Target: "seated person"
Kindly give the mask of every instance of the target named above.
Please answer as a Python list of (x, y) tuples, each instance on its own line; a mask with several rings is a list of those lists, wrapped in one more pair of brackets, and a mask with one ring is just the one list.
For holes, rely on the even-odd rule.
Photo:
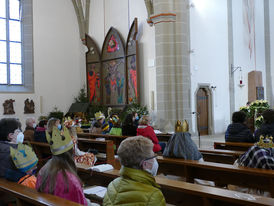
[(196, 145), (191, 138), (191, 134), (187, 131), (188, 132), (181, 132), (182, 130), (182, 126), (180, 126), (171, 137), (168, 142), (166, 147), (163, 153), (163, 156), (168, 157), (173, 157), (182, 158), (188, 160), (198, 160), (203, 161), (203, 158)]
[(33, 175), (35, 172), (38, 159), (32, 148), (27, 145), (26, 145), (19, 143), (17, 149), (13, 149), (13, 147), (10, 147), (10, 155), (13, 162), (17, 168), (17, 170), (13, 170), (9, 169), (6, 171), (5, 178), (11, 181), (13, 181), (31, 188), (35, 188), (36, 183), (36, 179), (35, 175)]
[(148, 138), (152, 141), (154, 145), (153, 150), (155, 153), (161, 151), (162, 149), (162, 148), (159, 143), (158, 139), (155, 133), (153, 128), (152, 127), (148, 125), (149, 121), (149, 117), (147, 115), (143, 115), (139, 122), (139, 125), (137, 129), (137, 135), (140, 135)]
[(0, 120), (0, 177), (4, 177), (7, 169), (16, 169), (10, 157), (10, 147), (17, 148), (17, 144), (20, 143), (18, 142), (23, 143), (24, 137), (23, 133), (21, 131), (21, 124), (17, 119), (13, 118), (4, 118)]
[(92, 124), (91, 127), (91, 133), (94, 134), (104, 134), (108, 133), (109, 129), (109, 127), (108, 123), (105, 123), (105, 115), (100, 111), (96, 113), (95, 114), (95, 119)]
[(36, 128), (34, 134), (34, 141), (40, 142), (44, 142), (47, 143), (46, 138), (46, 134), (45, 132), (47, 128), (47, 120), (41, 120)]
[(34, 132), (36, 127), (35, 118), (33, 117), (29, 117), (31, 118), (27, 118), (26, 121), (26, 127), (24, 133), (24, 139), (28, 141), (33, 141), (34, 139)]
[(266, 110), (262, 113), (262, 114), (264, 121), (260, 128), (255, 131), (255, 135), (256, 141), (259, 141), (259, 139), (261, 135), (266, 136), (270, 136), (274, 137), (274, 110), (270, 109)]
[(245, 113), (241, 111), (237, 111), (239, 112), (234, 112), (232, 116), (232, 124), (228, 125), (225, 135), (225, 141), (228, 142), (243, 142), (254, 143), (255, 141), (255, 139), (249, 128), (246, 126), (246, 122), (247, 118)]
[(127, 136), (136, 136), (137, 132), (138, 123), (137, 125), (136, 122), (137, 120), (138, 122), (139, 118), (137, 113), (130, 113), (129, 115), (128, 113), (122, 125), (122, 135)]
[(120, 145), (117, 152), (120, 162), (122, 166), (120, 172), (120, 177), (112, 181), (108, 186), (108, 188), (104, 198), (103, 205), (106, 206), (125, 205), (125, 203), (128, 205), (153, 205), (162, 206), (166, 205), (164, 197), (160, 189), (160, 187), (156, 182), (154, 177), (157, 173), (158, 168), (158, 164), (153, 151), (153, 143), (149, 139), (139, 136), (134, 137), (130, 137), (125, 139)]
[(112, 115), (109, 121), (112, 125), (112, 126), (109, 133), (110, 135), (114, 135), (121, 136), (122, 134), (122, 130), (120, 126), (120, 120), (118, 116), (116, 115)]
[[(234, 165), (237, 166), (242, 166), (254, 168), (258, 168), (274, 170), (274, 145), (272, 139), (274, 138), (270, 138), (261, 136), (260, 141), (250, 148), (249, 149), (249, 150), (239, 157), (239, 159), (235, 161)], [(247, 188), (244, 188), (232, 185), (229, 185), (229, 189), (247, 193), (271, 197), (270, 193), (265, 191)]]

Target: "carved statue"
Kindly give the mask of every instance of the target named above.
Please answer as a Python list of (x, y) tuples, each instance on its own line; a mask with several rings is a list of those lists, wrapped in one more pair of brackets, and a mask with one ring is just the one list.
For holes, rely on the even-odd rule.
[(15, 100), (11, 99), (7, 100), (5, 100), (4, 104), (3, 102), (4, 111), (4, 115), (7, 114), (15, 114), (13, 106), (13, 102), (15, 102)]
[(27, 98), (24, 103), (25, 103), (24, 109), (24, 113), (27, 114), (31, 113), (35, 113), (34, 110), (35, 110), (35, 106), (33, 100), (29, 101), (29, 99)]

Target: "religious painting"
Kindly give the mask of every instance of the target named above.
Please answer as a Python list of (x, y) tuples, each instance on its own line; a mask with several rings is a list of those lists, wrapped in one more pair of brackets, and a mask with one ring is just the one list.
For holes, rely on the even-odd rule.
[(104, 84), (103, 89), (104, 99), (103, 103), (107, 105), (118, 105), (125, 104), (125, 97), (126, 95), (125, 90), (126, 86), (125, 71), (125, 63), (124, 58), (119, 58), (121, 59), (115, 59), (104, 62), (103, 63), (103, 80)]
[(264, 87), (260, 86), (257, 86), (256, 89), (256, 100), (263, 100), (264, 98)]
[(136, 55), (132, 55), (134, 56), (129, 56), (127, 59), (127, 63), (128, 85), (128, 102), (131, 103), (135, 100), (135, 102), (138, 98), (138, 87), (137, 80), (138, 74), (137, 76), (136, 61)]
[(88, 93), (89, 101), (90, 103), (99, 104), (101, 100), (100, 91), (101, 80), (100, 79), (100, 64), (98, 63), (92, 63), (87, 65), (87, 77)]
[(29, 101), (28, 97), (24, 102), (25, 103), (24, 108), (24, 113), (27, 114), (36, 113), (34, 112), (35, 108), (34, 101), (32, 100)]
[(127, 39), (126, 49), (126, 53), (127, 57), (126, 56), (127, 62), (127, 103), (138, 102), (139, 102), (139, 88), (138, 61), (138, 39), (137, 41), (138, 27), (137, 18), (135, 18), (131, 26)]
[(13, 105), (13, 102), (15, 102), (15, 100), (11, 99), (7, 100), (5, 100), (4, 104), (3, 102), (4, 111), (4, 115), (16, 114), (15, 113)]
[(119, 50), (119, 45), (114, 35), (111, 35), (110, 39), (108, 43), (107, 50), (107, 52), (111, 53), (116, 51)]

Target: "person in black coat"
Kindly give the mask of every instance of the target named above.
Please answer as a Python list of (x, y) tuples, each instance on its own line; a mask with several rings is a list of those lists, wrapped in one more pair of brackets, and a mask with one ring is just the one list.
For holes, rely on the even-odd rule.
[(138, 122), (138, 114), (134, 112), (134, 113), (127, 114), (127, 115), (122, 125), (122, 135), (127, 136), (136, 136), (137, 132)]
[(252, 133), (245, 123), (247, 118), (245, 113), (241, 111), (237, 111), (239, 112), (234, 112), (232, 116), (232, 124), (229, 125), (226, 131), (225, 136), (225, 141), (228, 142), (247, 142), (252, 143), (256, 142), (254, 137)]
[(262, 114), (264, 121), (260, 128), (255, 131), (255, 138), (258, 142), (261, 135), (266, 136), (270, 136), (274, 137), (274, 110), (270, 109), (266, 110), (262, 113)]

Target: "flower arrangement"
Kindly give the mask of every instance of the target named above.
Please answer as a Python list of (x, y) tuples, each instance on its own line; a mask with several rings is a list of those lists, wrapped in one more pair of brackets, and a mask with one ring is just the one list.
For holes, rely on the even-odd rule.
[(263, 121), (263, 116), (261, 115), (265, 110), (271, 108), (266, 100), (255, 100), (248, 106), (246, 106), (240, 107), (240, 111), (241, 111), (245, 112), (248, 118), (253, 118), (254, 116), (254, 123), (256, 128), (258, 128), (262, 125)]

